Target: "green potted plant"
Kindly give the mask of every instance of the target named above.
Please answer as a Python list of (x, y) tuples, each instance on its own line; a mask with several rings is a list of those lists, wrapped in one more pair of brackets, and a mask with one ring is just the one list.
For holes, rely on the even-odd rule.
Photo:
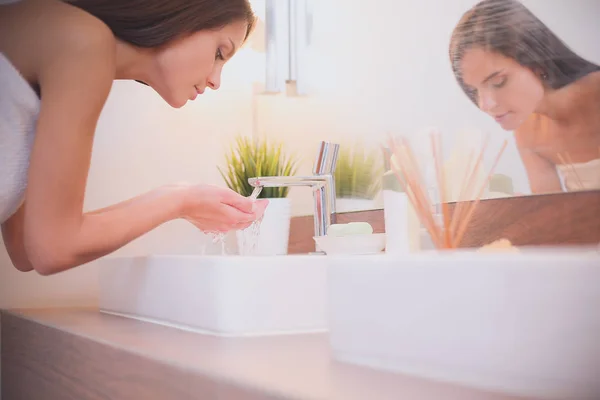
[[(225, 156), (226, 168), (217, 168), (229, 188), (246, 197), (251, 195), (254, 189), (248, 182), (249, 178), (263, 176), (291, 176), (296, 173), (298, 161), (296, 156), (287, 154), (282, 143), (264, 138), (254, 138), (246, 136), (237, 136), (233, 144)], [(287, 254), (291, 213), (291, 205), (288, 197), (289, 187), (263, 188), (258, 198), (269, 199), (269, 204), (262, 219), (257, 237), (249, 237), (257, 234), (251, 230), (238, 231), (236, 235), (241, 255), (251, 251), (257, 254), (270, 255)]]
[(381, 190), (381, 179), (383, 172), (383, 162), (381, 152), (367, 147), (361, 143), (357, 143), (352, 146), (340, 146), (337, 164), (335, 171), (336, 199), (336, 212), (345, 212), (369, 209), (375, 208), (375, 199), (379, 194)]

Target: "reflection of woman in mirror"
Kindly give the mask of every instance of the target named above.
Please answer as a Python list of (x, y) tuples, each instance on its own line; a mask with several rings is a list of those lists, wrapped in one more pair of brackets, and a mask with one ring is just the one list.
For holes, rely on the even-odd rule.
[(454, 30), (450, 45), (450, 58), (455, 76), (467, 96), (483, 111), (490, 115), (506, 130), (513, 130), (520, 154), (528, 174), (532, 193), (542, 193), (562, 191), (561, 177), (567, 190), (600, 189), (600, 67), (580, 57), (571, 50), (522, 4), (515, 0), (484, 0), (467, 12)]

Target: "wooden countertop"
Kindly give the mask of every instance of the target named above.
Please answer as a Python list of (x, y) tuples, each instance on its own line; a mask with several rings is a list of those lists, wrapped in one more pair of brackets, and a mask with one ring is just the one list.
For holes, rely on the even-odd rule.
[(4, 400), (39, 398), (47, 400), (126, 399), (192, 399), (247, 400), (270, 399), (335, 400), (438, 399), (482, 400), (511, 399), (516, 397), (492, 393), (339, 363), (330, 358), (327, 335), (321, 334), (276, 336), (252, 338), (217, 338), (101, 313), (93, 309), (2, 310), (1, 326), (2, 396)]
[[(462, 241), (459, 247), (468, 248), (479, 247), (505, 237), (517, 246), (578, 245), (587, 245), (600, 243), (600, 190), (583, 191), (545, 194), (482, 200), (476, 207)], [(288, 251), (291, 254), (299, 254), (314, 251), (314, 232), (312, 216), (292, 217)], [(385, 232), (384, 209), (337, 213), (337, 223), (360, 222), (367, 222), (371, 224), (375, 233)], [(449, 211), (451, 216), (458, 203), (449, 203)], [(465, 205), (472, 203), (468, 200)]]

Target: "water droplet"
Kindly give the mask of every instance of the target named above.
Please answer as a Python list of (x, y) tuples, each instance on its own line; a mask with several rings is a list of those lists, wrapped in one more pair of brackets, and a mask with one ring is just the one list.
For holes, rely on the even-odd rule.
[[(203, 231), (204, 234), (208, 236), (211, 240), (212, 244), (220, 244), (221, 250), (221, 255), (226, 255), (226, 247), (225, 238), (226, 234), (223, 232), (219, 232)], [(202, 254), (202, 255), (206, 255), (206, 243), (204, 243)]]

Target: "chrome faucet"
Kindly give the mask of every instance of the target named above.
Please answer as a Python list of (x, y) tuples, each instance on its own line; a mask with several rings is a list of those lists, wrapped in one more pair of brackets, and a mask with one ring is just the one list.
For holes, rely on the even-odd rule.
[(314, 232), (315, 236), (325, 236), (330, 225), (335, 222), (335, 185), (334, 174), (338, 156), (339, 148), (339, 144), (325, 142), (321, 142), (313, 168), (313, 175), (309, 176), (279, 176), (257, 177), (248, 179), (249, 184), (253, 187), (278, 187), (307, 186), (313, 188), (314, 204)]

